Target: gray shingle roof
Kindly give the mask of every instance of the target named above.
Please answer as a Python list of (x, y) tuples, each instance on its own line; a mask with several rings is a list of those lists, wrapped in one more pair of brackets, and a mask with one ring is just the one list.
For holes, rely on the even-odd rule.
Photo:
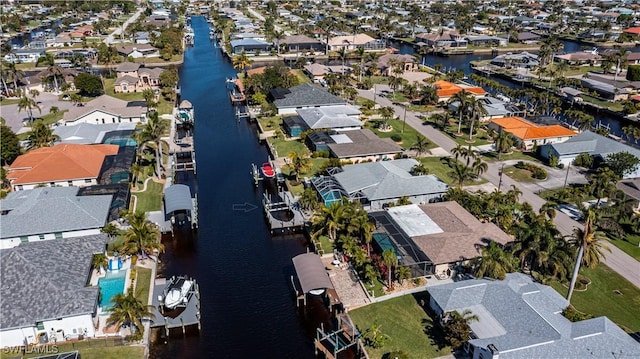
[(142, 66), (138, 63), (128, 62), (129, 61), (119, 64), (116, 68), (116, 72), (131, 72), (136, 71)]
[(333, 155), (339, 158), (357, 157), (366, 156), (398, 153), (402, 152), (402, 148), (390, 139), (382, 139), (378, 137), (369, 129), (362, 130), (356, 130), (346, 131), (341, 135), (348, 137), (349, 142), (335, 143), (328, 144), (329, 149)]
[(343, 171), (333, 176), (350, 195), (360, 191), (371, 201), (398, 198), (405, 196), (416, 196), (421, 195), (443, 193), (447, 191), (448, 186), (435, 176), (431, 175), (419, 176), (412, 176), (409, 172), (418, 162), (413, 159), (401, 159), (397, 160), (365, 163), (344, 166)]
[(104, 252), (107, 238), (105, 234), (87, 236), (56, 240), (50, 240), (25, 244), (9, 249), (0, 250), (0, 272), (2, 278), (0, 312), (0, 329), (5, 329), (36, 325), (40, 321), (91, 313), (95, 312), (98, 297), (99, 287), (86, 287), (93, 254)]
[(322, 106), (345, 105), (346, 101), (340, 97), (336, 96), (321, 88), (308, 84), (302, 84), (280, 92), (274, 101), (275, 106), (279, 109), (284, 108)]
[(0, 239), (59, 232), (100, 228), (104, 226), (107, 220), (112, 199), (112, 195), (77, 196), (78, 187), (44, 187), (29, 190), (10, 192), (4, 200), (0, 200), (0, 211), (10, 210), (8, 214), (2, 215), (2, 225)]
[[(636, 357), (640, 355), (640, 345), (607, 318), (601, 317), (575, 323), (570, 322), (559, 313), (569, 304), (562, 296), (550, 287), (533, 282), (531, 278), (521, 273), (509, 273), (504, 281), (492, 281), (483, 279), (463, 281), (428, 288), (432, 298), (444, 312), (455, 311), (461, 312), (467, 309), (474, 309), (480, 320), (472, 325), (478, 328), (474, 332), (479, 338), (468, 341), (473, 345), (484, 348), (492, 344), (498, 349), (500, 358), (561, 358), (610, 357), (613, 352), (618, 357)], [(498, 325), (505, 330), (504, 334), (500, 331)]]
[(588, 131), (584, 131), (564, 142), (550, 145), (561, 155), (577, 154), (585, 152), (591, 155), (600, 155), (601, 157), (605, 157), (610, 154), (620, 152), (628, 152), (640, 158), (640, 151), (632, 147), (619, 142), (613, 139)]

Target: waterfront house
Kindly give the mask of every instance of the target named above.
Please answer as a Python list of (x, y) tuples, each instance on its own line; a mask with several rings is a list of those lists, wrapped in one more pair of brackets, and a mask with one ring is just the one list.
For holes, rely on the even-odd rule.
[(317, 63), (312, 63), (304, 66), (303, 71), (310, 78), (316, 83), (321, 83), (325, 84), (323, 81), (325, 76), (330, 73), (345, 74), (349, 74), (352, 72), (352, 68), (348, 66), (336, 65), (324, 65)]
[(602, 358), (612, 356), (623, 358), (636, 356), (640, 351), (638, 343), (605, 316), (574, 322), (570, 321), (561, 314), (570, 303), (551, 287), (536, 282), (530, 277), (521, 273), (509, 273), (504, 280), (476, 279), (462, 281), (430, 287), (428, 291), (430, 295), (429, 306), (441, 322), (446, 322), (451, 312), (462, 313), (468, 310), (480, 319), (469, 323), (472, 333), (464, 348), (467, 356), (473, 359), (488, 358), (512, 359), (517, 358), (569, 358), (574, 359), (592, 357)]
[(617, 83), (614, 81), (602, 78), (598, 78), (592, 75), (588, 78), (583, 77), (580, 79), (582, 87), (583, 87), (596, 92), (600, 98), (609, 101), (613, 101), (628, 100), (630, 93), (629, 89), (625, 88), (623, 83)]
[(64, 113), (62, 120), (59, 121), (60, 125), (71, 126), (83, 123), (97, 124), (129, 122), (134, 123), (146, 122), (146, 112), (147, 110), (142, 101), (134, 102), (136, 101), (129, 102), (106, 95), (102, 95), (88, 102), (83, 106), (77, 106)]
[[(95, 234), (78, 237), (24, 244), (14, 248), (1, 250), (0, 273), (2, 280), (0, 294), (3, 299), (0, 308), (0, 341), (4, 347), (14, 347), (37, 344), (54, 344), (60, 341), (93, 338), (98, 324), (96, 314), (100, 290), (99, 286), (90, 286), (88, 282), (92, 269), (92, 259), (94, 254), (105, 253), (107, 234)], [(49, 217), (49, 213), (43, 213), (42, 221)], [(54, 214), (59, 209), (48, 207)], [(50, 351), (57, 347), (48, 347)]]
[(320, 53), (325, 51), (325, 44), (317, 40), (304, 35), (295, 35), (291, 36), (287, 36), (282, 39), (278, 41), (280, 45), (282, 51), (286, 53), (299, 53), (301, 52), (306, 53), (311, 52), (315, 53), (316, 52)]
[(520, 69), (533, 70), (539, 66), (539, 61), (537, 55), (526, 52), (522, 52), (518, 53), (508, 53), (497, 56), (491, 60), (490, 64), (496, 66), (502, 67), (508, 69)]
[(347, 105), (346, 100), (330, 93), (325, 89), (309, 84), (302, 84), (287, 89), (279, 88), (271, 90), (269, 96), (278, 110), (278, 115), (296, 114), (296, 110), (308, 108), (319, 108), (329, 106)]
[(478, 35), (476, 36), (466, 36), (465, 39), (469, 42), (467, 43), (474, 46), (489, 47), (495, 47), (499, 46), (503, 47), (508, 45), (508, 40), (505, 38), (496, 36), (484, 35)]
[(541, 36), (531, 32), (519, 32), (517, 38), (518, 42), (525, 44), (534, 44), (538, 43), (541, 39)]
[[(347, 131), (352, 130), (361, 129), (363, 124), (359, 118), (361, 111), (355, 107), (347, 105), (338, 105), (336, 106), (326, 106), (300, 109), (296, 109), (297, 117), (302, 125), (302, 131), (323, 129)], [(294, 118), (294, 115), (286, 118), (287, 119)]]
[(633, 204), (633, 210), (636, 212), (640, 212), (640, 178), (633, 178), (635, 179), (630, 179), (619, 181), (616, 185), (617, 189), (621, 190)]
[(383, 139), (379, 137), (369, 129), (360, 129), (341, 132), (335, 131), (317, 132), (313, 132), (308, 135), (306, 139), (307, 145), (314, 151), (325, 151), (329, 152), (330, 156), (355, 163), (366, 161), (371, 161), (388, 160), (403, 152), (402, 148), (392, 140), (388, 138)]
[[(484, 122), (494, 119), (508, 117), (523, 116), (525, 111), (508, 102), (489, 96), (478, 98), (486, 112), (486, 114), (479, 118), (479, 121)], [(451, 102), (448, 107), (451, 112), (456, 112), (460, 102)]]
[(4, 56), (4, 61), (12, 63), (35, 63), (39, 58), (45, 54), (45, 49), (17, 49), (9, 53)]
[[(587, 130), (562, 143), (554, 143), (541, 147), (540, 154), (542, 157), (547, 158), (552, 155), (559, 159), (559, 163), (563, 163), (566, 166), (572, 163), (575, 158), (582, 153), (586, 153), (594, 157), (604, 159), (610, 154), (622, 152), (626, 152), (630, 153), (640, 159), (640, 150), (613, 139), (595, 133)], [(626, 179), (640, 177), (640, 167), (633, 173), (629, 174), (624, 177)]]
[(555, 55), (554, 58), (559, 62), (565, 62), (570, 65), (587, 66), (600, 66), (603, 57), (596, 52), (586, 52), (576, 52), (558, 55)]
[(117, 145), (102, 144), (98, 145), (58, 144), (50, 147), (44, 147), (32, 150), (17, 157), (8, 169), (7, 177), (14, 191), (32, 189), (41, 185), (47, 185), (51, 187), (62, 186), (87, 186), (97, 184), (106, 157), (117, 155), (119, 149)]
[(379, 57), (376, 64), (379, 73), (384, 76), (394, 76), (394, 69), (391, 65), (395, 62), (396, 66), (402, 69), (403, 72), (412, 71), (416, 71), (419, 69), (419, 65), (416, 60), (414, 56), (406, 54), (386, 54)]
[[(385, 211), (371, 214), (386, 229), (391, 240), (401, 243), (412, 243), (412, 248), (423, 253), (430, 265), (429, 270), (439, 278), (448, 278), (455, 275), (457, 267), (475, 258), (481, 257), (481, 250), (492, 241), (502, 245), (512, 242), (512, 238), (493, 223), (480, 221), (455, 201), (442, 202), (391, 207)], [(390, 232), (391, 226), (396, 230)]]
[(0, 248), (11, 248), (27, 242), (36, 242), (99, 234), (102, 227), (108, 223), (113, 196), (109, 194), (103, 195), (82, 195), (79, 187), (39, 187), (29, 190), (10, 192), (5, 199), (0, 200), (0, 210), (2, 222), (2, 230), (0, 234)]
[(360, 34), (337, 36), (329, 38), (328, 45), (330, 51), (337, 51), (344, 49), (349, 51), (356, 50), (359, 48), (363, 48), (367, 51), (382, 51), (386, 48), (384, 40), (375, 39), (368, 35), (360, 32)]
[(546, 144), (560, 143), (566, 141), (577, 134), (577, 133), (561, 125), (538, 125), (519, 117), (505, 117), (491, 120), (488, 127), (497, 132), (504, 131), (510, 134), (515, 141), (514, 146), (525, 150), (533, 150), (538, 146)]
[(456, 94), (462, 91), (469, 93), (472, 97), (480, 98), (486, 96), (486, 91), (481, 87), (456, 84), (447, 81), (441, 80), (436, 81), (432, 84), (436, 89), (436, 93), (438, 97), (438, 102), (445, 102), (447, 101)]
[(440, 180), (436, 175), (425, 175), (413, 176), (410, 170), (419, 163), (414, 159), (398, 159), (396, 160), (358, 163), (344, 166), (340, 169), (332, 169), (333, 175), (318, 177), (311, 179), (312, 184), (321, 196), (326, 206), (345, 197), (350, 200), (361, 202), (367, 210), (378, 210), (406, 196), (412, 203), (427, 203), (440, 200), (448, 189), (448, 185)]
[(131, 62), (123, 62), (116, 67), (116, 80), (114, 84), (114, 93), (120, 93), (141, 92), (146, 89), (159, 90), (160, 86), (160, 75), (164, 70), (158, 67), (150, 68), (142, 67), (140, 64)]
[(135, 141), (130, 138), (136, 127), (136, 123), (125, 122), (123, 123), (93, 124), (87, 123), (82, 123), (72, 126), (56, 126), (53, 131), (54, 135), (59, 136), (59, 143), (84, 144), (99, 144), (116, 137), (120, 139), (128, 138), (122, 142)]
[(468, 40), (465, 37), (454, 31), (446, 30), (442, 30), (435, 33), (424, 33), (416, 35), (415, 40), (417, 42), (421, 42), (428, 46), (432, 48), (447, 48), (451, 47), (462, 48), (466, 48), (468, 44)]
[(266, 41), (267, 39), (266, 35), (260, 33), (248, 32), (242, 32), (238, 33), (234, 33), (230, 35), (230, 40), (234, 40), (251, 39), (261, 41)]
[(137, 44), (133, 45), (117, 45), (116, 49), (119, 55), (125, 58), (144, 58), (159, 57), (159, 50), (151, 45), (149, 44)]
[(231, 40), (230, 42), (232, 49), (232, 54), (237, 55), (243, 53), (257, 55), (261, 53), (265, 53), (271, 51), (272, 45), (264, 41), (259, 40), (255, 39), (240, 39), (238, 40)]

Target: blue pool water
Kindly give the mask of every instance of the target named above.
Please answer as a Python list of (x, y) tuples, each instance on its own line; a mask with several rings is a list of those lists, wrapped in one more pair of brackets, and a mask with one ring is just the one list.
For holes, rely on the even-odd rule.
[(117, 145), (121, 147), (132, 147), (137, 146), (137, 142), (133, 139), (129, 137), (112, 137), (107, 139), (103, 142), (106, 144), (112, 144)]
[(112, 297), (116, 295), (124, 292), (126, 272), (127, 271), (123, 270), (115, 273), (111, 272), (107, 272), (106, 276), (98, 280), (98, 286), (100, 287), (101, 297), (100, 306), (103, 311), (112, 308), (114, 303), (111, 300)]

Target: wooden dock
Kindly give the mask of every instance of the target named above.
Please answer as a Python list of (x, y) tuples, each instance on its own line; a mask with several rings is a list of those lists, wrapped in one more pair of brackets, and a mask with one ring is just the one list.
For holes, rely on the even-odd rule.
[[(280, 191), (277, 196), (279, 200), (275, 201), (266, 194), (264, 194), (263, 201), (263, 207), (270, 229), (271, 233), (281, 233), (292, 232), (303, 229), (306, 221), (300, 209), (294, 207), (294, 200), (292, 194), (287, 191)], [(284, 215), (288, 215), (289, 219), (283, 219)]]
[(184, 310), (174, 317), (164, 315), (160, 310), (161, 304), (159, 300), (164, 294), (165, 287), (169, 284), (165, 278), (159, 278), (154, 281), (152, 308), (151, 312), (156, 316), (150, 320), (150, 329), (156, 328), (163, 329), (167, 338), (169, 337), (172, 329), (181, 329), (182, 333), (186, 333), (187, 328), (197, 326), (199, 332), (201, 329), (200, 297), (198, 284), (195, 280), (192, 288), (188, 295), (188, 302)]

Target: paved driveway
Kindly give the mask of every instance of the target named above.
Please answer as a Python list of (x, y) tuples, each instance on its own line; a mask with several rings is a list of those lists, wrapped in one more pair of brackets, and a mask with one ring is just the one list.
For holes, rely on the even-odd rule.
[[(557, 188), (562, 187), (567, 170), (549, 169), (549, 179), (535, 184), (529, 184), (519, 183), (507, 176), (502, 176), (501, 190), (504, 192), (514, 186), (522, 192), (520, 199), (523, 203), (528, 201), (536, 212), (546, 201), (537, 195), (538, 191), (545, 188)], [(606, 253), (606, 257), (603, 262), (619, 274), (640, 288), (640, 262), (611, 244), (611, 253)], [(406, 123), (410, 125), (420, 133), (437, 145), (441, 147), (440, 153), (449, 152), (457, 145), (451, 138), (429, 125), (424, 125), (422, 120), (416, 116), (418, 114), (411, 112), (406, 112)], [(581, 224), (571, 218), (567, 214), (556, 210), (555, 225), (562, 235), (568, 236), (573, 233), (574, 228), (580, 228)], [(490, 162), (488, 170), (482, 176), (497, 188), (500, 182), (499, 172), (503, 162)], [(375, 102), (382, 106), (392, 106), (397, 117), (403, 118), (404, 110), (401, 106), (393, 105), (391, 101), (385, 97), (375, 96)], [(578, 183), (585, 180), (580, 178), (581, 174), (572, 167), (569, 171), (569, 183)], [(358, 90), (360, 96), (370, 99), (374, 98), (374, 90)], [(376, 93), (379, 94), (381, 90), (389, 88), (385, 85), (376, 85)]]
[[(0, 106), (0, 114), (6, 121), (6, 125), (10, 127), (15, 133), (21, 133), (29, 130), (24, 125), (29, 121), (28, 110), (19, 111), (17, 103), (12, 105), (4, 105)], [(36, 109), (32, 110), (34, 118), (44, 115), (49, 114), (52, 106), (57, 106), (61, 111), (71, 109), (74, 105), (69, 101), (59, 101), (58, 96), (51, 93), (41, 93), (35, 100), (40, 103), (38, 105), (41, 109), (41, 113)]]

